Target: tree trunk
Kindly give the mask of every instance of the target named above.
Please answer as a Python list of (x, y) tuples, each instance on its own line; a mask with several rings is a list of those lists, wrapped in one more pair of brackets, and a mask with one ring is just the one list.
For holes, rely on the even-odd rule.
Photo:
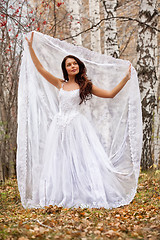
[(153, 128), (153, 135), (152, 148), (154, 160), (154, 165), (157, 167), (160, 163), (160, 79), (158, 80), (155, 86), (155, 89), (156, 105), (157, 106), (155, 106)]
[[(155, 94), (156, 90), (155, 88), (157, 84), (157, 79), (155, 65), (155, 50), (157, 41), (156, 40), (156, 33), (153, 29), (140, 25), (139, 27), (137, 47), (138, 57), (137, 67), (140, 86), (142, 102), (143, 126), (143, 141), (142, 160), (141, 165), (142, 163), (142, 169), (147, 169), (153, 165), (153, 157), (152, 146), (153, 134), (153, 130), (155, 106), (157, 105), (157, 102)], [(139, 17), (140, 21), (147, 23), (152, 26), (157, 27), (157, 20), (158, 14), (156, 10), (156, 0), (149, 1), (147, 0), (142, 0), (140, 8)]]
[[(89, 13), (91, 22), (91, 26), (96, 24), (100, 22), (100, 9), (99, 0), (89, 0)], [(91, 50), (98, 52), (101, 52), (101, 45), (100, 28), (98, 27), (96, 27), (91, 30)]]
[[(117, 34), (116, 19), (112, 19), (105, 21), (105, 25), (104, 42), (104, 53), (107, 53), (105, 54), (110, 55), (117, 58), (119, 57), (119, 51), (117, 41)], [(116, 14), (117, 0), (112, 0), (108, 1), (106, 0), (102, 0), (103, 5), (104, 9), (104, 17), (107, 18), (112, 17), (116, 17)]]
[[(153, 132), (154, 134), (154, 139), (152, 147), (153, 148), (154, 158), (154, 163), (156, 166), (160, 165), (160, 33), (157, 33), (157, 37), (156, 52), (156, 70), (158, 81), (156, 82), (155, 91), (155, 95), (157, 103), (155, 110), (154, 119), (154, 128)], [(160, 0), (157, 0), (158, 12), (160, 11)], [(158, 16), (158, 27), (156, 28), (160, 29), (160, 16)]]
[[(71, 32), (71, 36), (73, 36), (77, 34), (78, 33), (80, 33), (81, 29), (80, 21), (81, 23), (80, 16), (80, 12), (81, 0), (69, 0), (68, 7), (69, 5), (70, 19), (71, 26), (70, 30)], [(76, 36), (78, 37), (73, 37), (72, 42), (74, 44), (78, 45), (82, 45), (82, 42), (81, 35)]]

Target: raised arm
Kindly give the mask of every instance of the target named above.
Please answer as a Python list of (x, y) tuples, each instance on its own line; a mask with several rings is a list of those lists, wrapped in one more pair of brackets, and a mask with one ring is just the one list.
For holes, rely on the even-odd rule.
[(61, 84), (63, 80), (58, 78), (57, 78), (47, 71), (46, 71), (40, 62), (35, 53), (32, 47), (33, 38), (34, 32), (32, 32), (30, 41), (26, 36), (25, 39), (26, 39), (28, 43), (29, 49), (31, 56), (33, 62), (36, 68), (41, 75), (48, 81), (52, 84), (59, 89), (61, 88)]
[(97, 86), (93, 85), (92, 88), (92, 94), (99, 97), (104, 98), (114, 98), (118, 93), (124, 86), (130, 78), (131, 76), (131, 64), (130, 64), (128, 72), (126, 75), (118, 85), (110, 91), (99, 88)]

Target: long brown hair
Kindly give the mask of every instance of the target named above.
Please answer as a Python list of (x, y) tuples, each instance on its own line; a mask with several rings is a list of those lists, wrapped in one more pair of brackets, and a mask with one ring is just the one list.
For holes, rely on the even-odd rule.
[(83, 103), (81, 102), (86, 102), (88, 100), (92, 97), (92, 84), (91, 80), (88, 79), (86, 72), (87, 71), (85, 66), (83, 62), (76, 57), (72, 55), (67, 55), (63, 60), (61, 65), (63, 73), (64, 79), (68, 81), (69, 80), (67, 71), (65, 65), (66, 60), (69, 58), (75, 59), (79, 66), (79, 72), (75, 77), (75, 82), (79, 85), (80, 89), (80, 96), (81, 100), (79, 104)]

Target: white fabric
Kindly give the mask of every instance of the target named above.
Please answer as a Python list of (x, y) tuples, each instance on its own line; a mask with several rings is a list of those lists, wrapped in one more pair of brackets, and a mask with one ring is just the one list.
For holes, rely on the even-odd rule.
[[(140, 95), (138, 81), (135, 69), (132, 66), (131, 78), (115, 98), (111, 99), (98, 98), (94, 96), (84, 104), (80, 105), (79, 90), (70, 91), (58, 90), (38, 73), (31, 59), (27, 42), (24, 40), (24, 49), (20, 73), (18, 96), (18, 122), (17, 145), (17, 176), (19, 189), (22, 203), (24, 207), (42, 207), (50, 205), (54, 205), (66, 207), (102, 207), (109, 208), (121, 206), (129, 203), (133, 199), (136, 192), (140, 166), (141, 151), (142, 143), (142, 130), (141, 107)], [(88, 76), (96, 86), (109, 90), (115, 87), (122, 79), (126, 74), (128, 70), (129, 62), (117, 59), (96, 53), (81, 47), (75, 46), (68, 43), (37, 32), (34, 35), (33, 47), (40, 61), (45, 68), (55, 76), (62, 78), (61, 63), (65, 56), (71, 54), (76, 56), (84, 62), (87, 68), (87, 72)], [(30, 32), (27, 37), (30, 38)]]

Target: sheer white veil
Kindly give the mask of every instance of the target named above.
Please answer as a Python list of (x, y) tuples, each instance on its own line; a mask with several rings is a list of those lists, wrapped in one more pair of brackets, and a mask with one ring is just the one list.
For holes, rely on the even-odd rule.
[[(27, 41), (24, 39), (24, 48), (20, 72), (18, 92), (18, 121), (17, 144), (17, 176), (19, 189), (23, 206), (26, 207), (38, 207), (38, 186), (41, 169), (45, 160), (42, 158), (46, 135), (48, 129), (51, 122), (58, 110), (58, 90), (38, 73), (31, 59), (28, 47)], [(104, 99), (93, 96), (92, 99), (82, 106), (82, 112), (89, 120), (94, 127), (98, 135), (113, 166), (113, 170), (126, 190), (126, 196), (124, 199), (124, 204), (128, 204), (133, 198), (136, 191), (140, 167), (141, 152), (142, 144), (142, 118), (140, 94), (136, 70), (132, 67), (131, 78), (120, 92), (112, 99)], [(118, 84), (127, 73), (130, 62), (128, 61), (117, 59), (91, 51), (83, 47), (75, 46), (66, 42), (51, 37), (38, 32), (34, 32), (33, 47), (37, 56), (44, 67), (48, 71), (59, 78), (63, 78), (61, 67), (61, 62), (66, 55), (74, 55), (84, 62), (87, 69), (87, 75), (97, 87), (110, 90)], [(29, 39), (32, 33), (27, 33)]]

